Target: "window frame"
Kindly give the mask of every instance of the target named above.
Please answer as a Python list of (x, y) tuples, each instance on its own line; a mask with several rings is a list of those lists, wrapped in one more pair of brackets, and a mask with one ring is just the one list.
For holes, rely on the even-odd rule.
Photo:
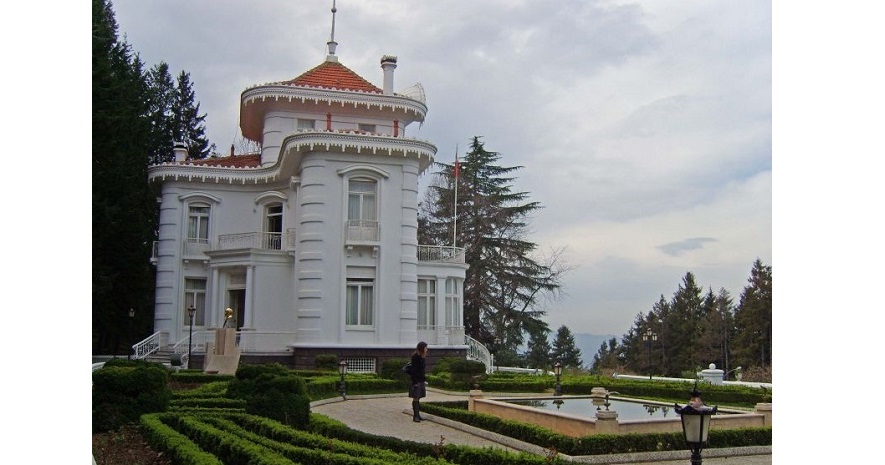
[[(418, 330), (432, 329), (437, 326), (436, 302), (437, 298), (437, 278), (419, 278), (417, 284), (417, 324)], [(422, 283), (429, 283), (426, 289), (422, 290)]]
[[(204, 277), (185, 276), (183, 286), (183, 322), (185, 327), (190, 326), (190, 319), (187, 310), (192, 304), (197, 310), (194, 316), (194, 327), (205, 327), (206, 307), (208, 292), (208, 279)], [(198, 282), (202, 282), (202, 288), (197, 287), (192, 284)]]
[[(374, 329), (375, 323), (375, 278), (357, 277), (348, 277), (345, 286), (345, 327), (349, 329)], [(351, 300), (354, 295), (357, 299), (355, 303)], [(351, 307), (356, 306), (354, 315)], [(367, 299), (365, 293), (367, 290), (369, 294)], [(355, 321), (350, 318), (355, 316)]]

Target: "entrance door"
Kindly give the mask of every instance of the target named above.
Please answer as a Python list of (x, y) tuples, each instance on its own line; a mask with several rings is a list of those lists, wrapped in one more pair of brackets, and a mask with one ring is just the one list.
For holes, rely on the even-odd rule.
[(244, 318), (244, 314), (246, 298), (246, 294), (245, 289), (234, 289), (228, 290), (229, 298), (229, 307), (234, 310), (237, 331), (244, 326), (245, 322)]

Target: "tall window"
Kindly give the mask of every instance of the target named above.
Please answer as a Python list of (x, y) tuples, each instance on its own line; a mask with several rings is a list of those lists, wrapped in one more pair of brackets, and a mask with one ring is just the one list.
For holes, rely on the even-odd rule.
[(445, 301), (446, 323), (447, 326), (462, 326), (463, 324), (461, 316), (461, 307), (460, 288), (458, 284), (458, 280), (454, 278), (447, 278), (445, 284)]
[(377, 218), (376, 204), (377, 184), (374, 180), (365, 180), (355, 179), (349, 181), (348, 214), (348, 220), (366, 220), (375, 221)]
[(207, 244), (209, 237), (209, 216), (210, 208), (206, 205), (197, 204), (189, 206), (188, 227), (188, 234), (187, 238), (189, 242), (194, 242)]
[(266, 208), (264, 243), (265, 248), (281, 250), (282, 227), (283, 221), (283, 209), (281, 203), (271, 203)]
[(206, 278), (185, 278), (184, 302), (183, 317), (185, 325), (190, 325), (190, 318), (186, 309), (192, 306), (196, 308), (196, 312), (194, 318), (194, 326), (205, 326), (206, 286)]
[(373, 326), (374, 279), (370, 278), (348, 278), (347, 282), (346, 297), (346, 325), (351, 326)]
[(436, 324), (436, 279), (418, 279), (418, 329), (428, 329)]

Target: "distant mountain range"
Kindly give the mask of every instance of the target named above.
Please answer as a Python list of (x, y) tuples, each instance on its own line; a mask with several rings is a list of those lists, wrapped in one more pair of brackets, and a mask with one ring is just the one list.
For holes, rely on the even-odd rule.
[(585, 333), (575, 333), (574, 335), (576, 346), (581, 352), (581, 358), (585, 366), (589, 368), (592, 364), (594, 355), (596, 355), (602, 343), (606, 343), (613, 337), (620, 342), (620, 336), (610, 335), (600, 335)]

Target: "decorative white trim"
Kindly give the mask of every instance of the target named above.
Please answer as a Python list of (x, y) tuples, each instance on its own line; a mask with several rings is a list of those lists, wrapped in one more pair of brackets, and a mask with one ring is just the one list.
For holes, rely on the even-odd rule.
[(366, 171), (374, 173), (384, 178), (389, 178), (389, 173), (375, 166), (366, 164), (359, 164), (357, 165), (351, 165), (344, 168), (338, 170), (337, 173), (340, 176), (344, 176), (353, 172)]
[(284, 203), (288, 203), (288, 197), (280, 192), (274, 191), (268, 191), (260, 194), (253, 199), (256, 205), (266, 202), (270, 200), (279, 200)]
[(387, 95), (377, 92), (370, 92), (354, 90), (344, 90), (284, 85), (277, 83), (260, 84), (245, 90), (241, 95), (241, 105), (245, 107), (250, 104), (267, 100), (280, 101), (280, 100), (321, 103), (344, 105), (351, 105), (355, 108), (362, 106), (370, 109), (376, 107), (381, 110), (388, 108), (394, 111), (412, 112), (418, 117), (417, 121), (423, 121), (428, 110), (426, 104), (409, 96), (395, 94)]
[[(416, 156), (421, 166), (419, 170), (427, 169), (433, 162), (437, 149), (432, 143), (416, 139), (357, 133), (342, 131), (312, 131), (296, 133), (286, 137), (282, 142), (281, 155), (274, 164), (266, 167), (221, 167), (169, 162), (148, 167), (148, 177), (150, 181), (182, 180), (187, 181), (213, 182), (217, 184), (265, 184), (280, 181), (284, 171), (288, 174), (292, 171), (282, 169), (288, 154), (295, 155), (304, 151), (311, 151), (318, 147), (330, 151), (334, 148), (343, 151), (356, 149), (356, 153), (369, 152), (374, 155), (400, 156), (405, 157)], [(300, 163), (300, 157), (296, 157), (296, 163)]]
[(202, 200), (218, 204), (222, 201), (220, 198), (214, 195), (199, 191), (195, 192), (190, 192), (179, 196), (179, 201), (187, 201)]

